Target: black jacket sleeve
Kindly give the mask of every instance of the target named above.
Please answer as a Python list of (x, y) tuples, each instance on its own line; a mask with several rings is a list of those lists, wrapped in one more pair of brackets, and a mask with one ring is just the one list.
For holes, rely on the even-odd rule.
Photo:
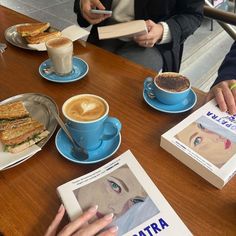
[(196, 30), (201, 24), (203, 17), (203, 9), (204, 1), (200, 0), (191, 0), (193, 1), (186, 0), (182, 0), (180, 1), (176, 1), (175, 14), (174, 14), (167, 19), (166, 22), (168, 24), (170, 31), (172, 35), (172, 45), (173, 49), (176, 46), (183, 44), (186, 39), (192, 34), (196, 31)]
[(214, 82), (212, 86), (212, 87), (221, 82), (227, 80), (231, 80), (236, 79), (236, 43), (235, 41), (231, 47), (230, 51), (228, 53), (225, 57), (220, 67), (219, 68), (218, 72), (218, 76)]

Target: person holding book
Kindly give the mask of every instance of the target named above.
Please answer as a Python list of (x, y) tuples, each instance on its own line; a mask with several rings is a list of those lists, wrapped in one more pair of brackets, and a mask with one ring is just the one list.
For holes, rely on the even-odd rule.
[(236, 135), (207, 118), (203, 116), (179, 132), (175, 137), (180, 141), (189, 147), (194, 151), (210, 162), (214, 165), (220, 168), (236, 153)]
[(222, 111), (228, 111), (230, 114), (235, 115), (236, 113), (236, 42), (234, 42), (230, 50), (226, 56), (225, 57), (218, 71), (218, 76), (212, 86), (207, 96), (206, 102), (212, 99), (213, 98), (215, 98), (219, 106)]
[[(102, 236), (115, 236), (117, 233), (118, 227), (115, 226), (108, 229), (104, 231), (103, 230), (106, 226), (112, 222), (113, 218), (113, 214), (110, 214), (106, 215), (102, 218), (97, 220), (90, 224), (87, 224), (89, 220), (96, 215), (98, 207), (97, 205), (91, 207), (75, 220), (68, 224), (59, 232), (57, 232), (60, 223), (64, 215), (65, 211), (65, 209), (63, 205), (61, 205), (54, 219), (48, 228), (44, 236), (69, 236), (71, 235), (76, 236), (74, 235), (81, 236), (95, 236), (93, 235)], [(102, 230), (101, 234), (99, 232)]]
[[(82, 27), (87, 27), (92, 24), (91, 31), (87, 41), (98, 46), (120, 55), (146, 67), (159, 71), (168, 71), (179, 72), (184, 41), (199, 27), (203, 18), (203, 9), (204, 1), (200, 0), (148, 0), (99, 0), (75, 0), (74, 6), (74, 10), (77, 15), (78, 24)], [(140, 19), (145, 20), (148, 31), (146, 34), (131, 38), (126, 38), (99, 40), (98, 37), (97, 27), (103, 26)], [(102, 10), (113, 10), (112, 14), (99, 14), (91, 13), (91, 8), (96, 8)]]

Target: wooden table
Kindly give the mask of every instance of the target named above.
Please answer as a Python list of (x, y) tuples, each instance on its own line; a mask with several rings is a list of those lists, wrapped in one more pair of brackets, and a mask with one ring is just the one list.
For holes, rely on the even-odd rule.
[[(110, 115), (119, 118), (122, 123), (122, 143), (119, 149), (111, 158), (117, 157), (129, 148), (135, 156), (180, 217), (194, 235), (236, 235), (236, 178), (232, 179), (222, 190), (218, 190), (173, 157), (160, 147), (160, 135), (188, 115), (192, 111), (182, 114), (166, 114), (157, 111), (147, 105), (142, 96), (144, 79), (148, 76), (154, 76), (155, 72), (144, 68), (89, 44), (82, 46), (79, 40), (74, 45), (74, 54), (79, 56), (89, 64), (90, 70), (86, 77), (76, 82), (65, 84), (53, 83), (42, 78), (38, 72), (38, 67), (47, 57), (48, 53), (21, 49), (9, 44), (7, 49), (0, 58), (0, 100), (19, 94), (33, 92), (46, 94), (54, 99), (60, 109), (64, 101), (71, 96), (82, 93), (91, 93), (104, 97), (110, 104)], [(11, 169), (0, 172), (0, 231), (6, 235), (42, 235), (55, 215), (60, 204), (59, 199), (56, 194), (56, 187), (68, 181), (91, 171), (104, 164), (106, 161), (93, 165), (81, 165), (72, 163), (61, 156), (54, 145), (55, 133), (42, 150), (27, 161)], [(4, 30), (10, 26), (18, 23), (33, 22), (34, 20), (6, 8), (0, 6), (0, 41), (4, 41)], [(203, 101), (205, 94), (197, 90), (198, 98), (198, 107)]]

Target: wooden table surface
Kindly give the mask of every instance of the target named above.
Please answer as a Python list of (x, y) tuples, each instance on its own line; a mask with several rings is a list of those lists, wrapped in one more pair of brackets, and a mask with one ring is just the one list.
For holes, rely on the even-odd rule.
[[(144, 68), (89, 44), (82, 45), (80, 40), (74, 44), (74, 54), (85, 60), (90, 68), (86, 77), (76, 82), (64, 84), (50, 82), (42, 78), (38, 72), (39, 65), (48, 57), (46, 52), (31, 51), (19, 48), (7, 43), (8, 48), (0, 57), (0, 101), (18, 94), (31, 93), (43, 93), (54, 99), (60, 110), (64, 101), (75, 94), (90, 93), (98, 95), (106, 99), (110, 106), (110, 115), (118, 118), (122, 124), (122, 142), (120, 148), (111, 158), (115, 158), (129, 148), (165, 197), (183, 221), (194, 235), (236, 235), (236, 178), (233, 178), (221, 191), (215, 188), (160, 147), (160, 136), (166, 131), (187, 116), (191, 111), (181, 114), (168, 114), (157, 111), (147, 105), (143, 98), (143, 81), (148, 76), (154, 76), (155, 72)], [(48, 225), (57, 211), (60, 201), (56, 194), (56, 187), (72, 179), (89, 172), (106, 163), (106, 161), (92, 165), (81, 165), (72, 163), (61, 156), (54, 145), (55, 133), (41, 151), (25, 162), (13, 168), (0, 172), (0, 231), (5, 235), (43, 235)], [(34, 20), (6, 8), (0, 6), (0, 42), (7, 42), (4, 38), (4, 31), (9, 27), (16, 24), (35, 21)], [(197, 108), (202, 104), (205, 94), (197, 90), (198, 98)]]

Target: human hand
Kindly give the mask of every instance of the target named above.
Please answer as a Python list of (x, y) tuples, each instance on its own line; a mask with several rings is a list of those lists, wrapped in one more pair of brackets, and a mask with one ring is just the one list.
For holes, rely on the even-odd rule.
[[(61, 205), (54, 219), (51, 223), (46, 232), (44, 236), (56, 236), (54, 235), (63, 236), (71, 236), (69, 235), (78, 236), (92, 236), (96, 234), (105, 227), (111, 223), (113, 218), (113, 214), (109, 214), (100, 219), (97, 220), (90, 224), (88, 224), (88, 222), (92, 217), (96, 215), (97, 210), (97, 206), (92, 207), (90, 208), (79, 217), (75, 220), (66, 225), (57, 235), (57, 230), (60, 223), (64, 215), (65, 211), (65, 209), (63, 205)], [(119, 227), (113, 227), (100, 233), (98, 236), (111, 236), (116, 235), (118, 228)]]
[(149, 33), (134, 37), (134, 41), (140, 45), (140, 46), (145, 47), (152, 47), (158, 42), (162, 39), (163, 33), (163, 26), (159, 23), (156, 24), (156, 23), (151, 20), (147, 20), (146, 23), (147, 28)]
[(232, 89), (230, 89), (231, 86), (236, 83), (236, 80), (226, 80), (228, 81), (224, 81), (217, 84), (212, 88), (211, 89), (207, 95), (206, 100), (206, 102), (210, 100), (215, 97), (216, 101), (220, 108), (220, 110), (224, 112), (227, 111), (232, 115), (236, 114), (236, 87), (235, 87)]
[(97, 24), (101, 22), (107, 18), (108, 18), (112, 15), (106, 14), (99, 14), (91, 13), (91, 9), (96, 8), (100, 10), (105, 10), (105, 8), (102, 3), (98, 0), (81, 0), (80, 3), (81, 11), (84, 18), (91, 24)]

